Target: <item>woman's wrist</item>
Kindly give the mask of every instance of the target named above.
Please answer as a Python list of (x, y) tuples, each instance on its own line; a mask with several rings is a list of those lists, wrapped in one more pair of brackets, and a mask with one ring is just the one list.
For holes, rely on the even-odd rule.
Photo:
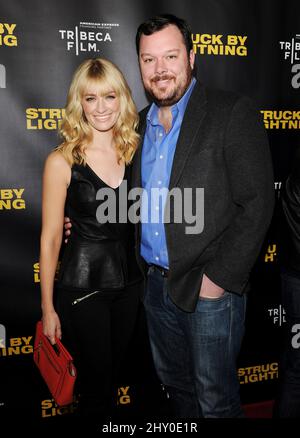
[(55, 310), (53, 304), (47, 303), (43, 304), (42, 302), (42, 307), (41, 305), (43, 315), (54, 313), (55, 313)]

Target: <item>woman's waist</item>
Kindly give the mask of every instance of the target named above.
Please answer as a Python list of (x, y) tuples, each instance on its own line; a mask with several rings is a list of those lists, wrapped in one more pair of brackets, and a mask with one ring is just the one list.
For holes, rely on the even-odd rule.
[(107, 236), (99, 236), (95, 239), (94, 236), (88, 236), (76, 233), (74, 233), (69, 239), (62, 253), (63, 258), (72, 259), (76, 258), (81, 259), (91, 260), (91, 262), (98, 262), (104, 257), (114, 257), (118, 261), (123, 259), (126, 255), (127, 251), (126, 252), (127, 245), (120, 239), (113, 239)]
[(70, 239), (84, 242), (85, 241), (93, 242), (108, 241), (118, 241), (122, 242), (126, 241), (131, 234), (133, 234), (133, 228), (128, 224), (113, 224), (109, 223), (103, 224), (87, 223), (82, 222), (78, 223), (74, 222), (72, 226), (71, 231)]
[(58, 282), (64, 285), (78, 288), (121, 288), (142, 276), (136, 262), (135, 257), (130, 257), (124, 247), (117, 242), (107, 242), (96, 245), (90, 245), (84, 244), (75, 240), (66, 248), (61, 261), (58, 278)]

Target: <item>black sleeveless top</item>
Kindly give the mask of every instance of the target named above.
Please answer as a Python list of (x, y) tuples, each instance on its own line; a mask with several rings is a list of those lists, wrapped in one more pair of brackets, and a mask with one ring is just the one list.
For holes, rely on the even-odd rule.
[[(129, 206), (127, 194), (130, 189), (130, 166), (126, 166), (124, 178), (120, 186), (114, 189), (105, 184), (93, 170), (87, 165), (74, 164), (72, 168), (71, 181), (67, 191), (67, 196), (65, 206), (65, 214), (71, 219), (72, 225), (71, 234), (64, 249), (57, 282), (58, 287), (75, 290), (85, 290), (89, 291), (98, 290), (121, 289), (140, 280), (141, 276), (136, 260), (134, 248), (134, 225), (130, 223), (123, 213), (127, 214)], [(105, 223), (104, 217), (108, 217), (109, 211), (113, 217), (109, 217), (109, 221)]]

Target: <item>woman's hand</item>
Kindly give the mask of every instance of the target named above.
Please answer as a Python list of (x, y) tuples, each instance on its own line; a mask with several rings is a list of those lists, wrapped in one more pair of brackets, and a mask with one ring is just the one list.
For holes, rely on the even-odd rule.
[(61, 326), (59, 318), (55, 310), (54, 310), (43, 313), (42, 322), (43, 320), (43, 333), (47, 336), (50, 341), (52, 345), (56, 343), (56, 338), (62, 339), (61, 338), (62, 334), (61, 330)]

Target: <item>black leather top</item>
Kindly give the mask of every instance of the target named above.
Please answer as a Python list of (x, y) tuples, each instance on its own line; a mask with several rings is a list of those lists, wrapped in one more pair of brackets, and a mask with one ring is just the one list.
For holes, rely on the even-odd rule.
[[(94, 290), (120, 289), (141, 279), (141, 274), (137, 265), (134, 250), (134, 225), (128, 222), (120, 223), (119, 218), (119, 206), (120, 192), (125, 193), (127, 200), (127, 194), (130, 187), (130, 168), (126, 166), (124, 178), (120, 187), (113, 189), (103, 182), (95, 172), (87, 165), (81, 165), (75, 164), (72, 168), (71, 180), (67, 193), (65, 213), (71, 219), (72, 225), (71, 234), (65, 247), (59, 272), (57, 285), (62, 288)], [(97, 208), (102, 205), (107, 200), (97, 200), (96, 196), (98, 189), (111, 189), (111, 195), (114, 191), (116, 202), (116, 222), (99, 223), (96, 216)]]

